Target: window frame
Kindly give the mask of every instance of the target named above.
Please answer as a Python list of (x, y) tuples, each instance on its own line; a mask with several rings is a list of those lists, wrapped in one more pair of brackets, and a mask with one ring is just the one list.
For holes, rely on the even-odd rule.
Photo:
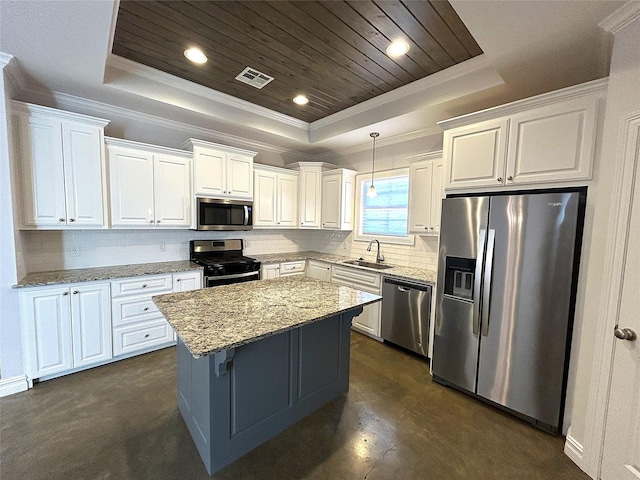
[[(358, 173), (355, 178), (355, 193), (356, 197), (355, 201), (354, 230), (354, 241), (361, 242), (369, 242), (373, 240), (377, 240), (381, 243), (413, 246), (415, 243), (415, 235), (408, 233), (409, 227), (408, 214), (407, 217), (407, 236), (370, 235), (362, 233), (362, 216), (363, 204), (362, 200), (363, 192), (363, 183), (371, 180), (371, 173)], [(377, 180), (389, 178), (406, 176), (409, 182), (409, 167), (375, 172), (374, 179), (374, 185)], [(407, 198), (407, 215), (409, 208), (409, 198)]]

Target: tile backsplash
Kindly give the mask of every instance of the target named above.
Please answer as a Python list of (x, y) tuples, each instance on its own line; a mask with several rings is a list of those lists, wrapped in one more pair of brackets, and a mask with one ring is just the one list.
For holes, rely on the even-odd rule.
[[(310, 250), (375, 260), (375, 251), (366, 252), (367, 242), (353, 241), (353, 233), (318, 230), (255, 230), (248, 232), (199, 232), (187, 230), (82, 230), (78, 231), (23, 231), (23, 254), (27, 272), (82, 268), (189, 259), (189, 240), (196, 239), (241, 238), (245, 240), (245, 254), (279, 253)], [(437, 265), (437, 238), (415, 236), (415, 246), (381, 244), (381, 252), (385, 257), (385, 262), (398, 265), (435, 269)]]

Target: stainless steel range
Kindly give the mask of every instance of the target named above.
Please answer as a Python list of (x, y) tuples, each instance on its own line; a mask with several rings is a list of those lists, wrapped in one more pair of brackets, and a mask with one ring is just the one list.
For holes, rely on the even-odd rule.
[(204, 267), (204, 287), (211, 287), (255, 280), (259, 280), (261, 263), (257, 260), (243, 255), (243, 242), (240, 238), (231, 240), (190, 240), (190, 260)]

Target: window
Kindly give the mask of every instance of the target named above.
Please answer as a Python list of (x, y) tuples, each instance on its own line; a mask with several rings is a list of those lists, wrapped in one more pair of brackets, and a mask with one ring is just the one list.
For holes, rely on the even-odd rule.
[(356, 240), (369, 241), (376, 238), (387, 243), (414, 244), (413, 236), (408, 234), (408, 200), (409, 178), (407, 169), (398, 170), (376, 173), (374, 183), (377, 194), (377, 197), (367, 197), (366, 194), (371, 184), (371, 175), (357, 175), (357, 225)]

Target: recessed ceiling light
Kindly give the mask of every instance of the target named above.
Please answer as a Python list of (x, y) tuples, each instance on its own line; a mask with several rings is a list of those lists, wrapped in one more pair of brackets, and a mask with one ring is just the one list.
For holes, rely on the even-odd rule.
[(293, 98), (293, 102), (299, 105), (306, 105), (309, 101), (309, 100), (306, 96), (302, 95), (297, 95), (297, 96)]
[(184, 52), (185, 57), (191, 61), (198, 64), (202, 64), (206, 63), (208, 59), (204, 53), (198, 48), (193, 47), (186, 50)]
[(410, 45), (406, 41), (402, 40), (398, 40), (393, 42), (387, 47), (386, 52), (388, 56), (395, 58), (403, 55), (407, 53), (410, 49)]

